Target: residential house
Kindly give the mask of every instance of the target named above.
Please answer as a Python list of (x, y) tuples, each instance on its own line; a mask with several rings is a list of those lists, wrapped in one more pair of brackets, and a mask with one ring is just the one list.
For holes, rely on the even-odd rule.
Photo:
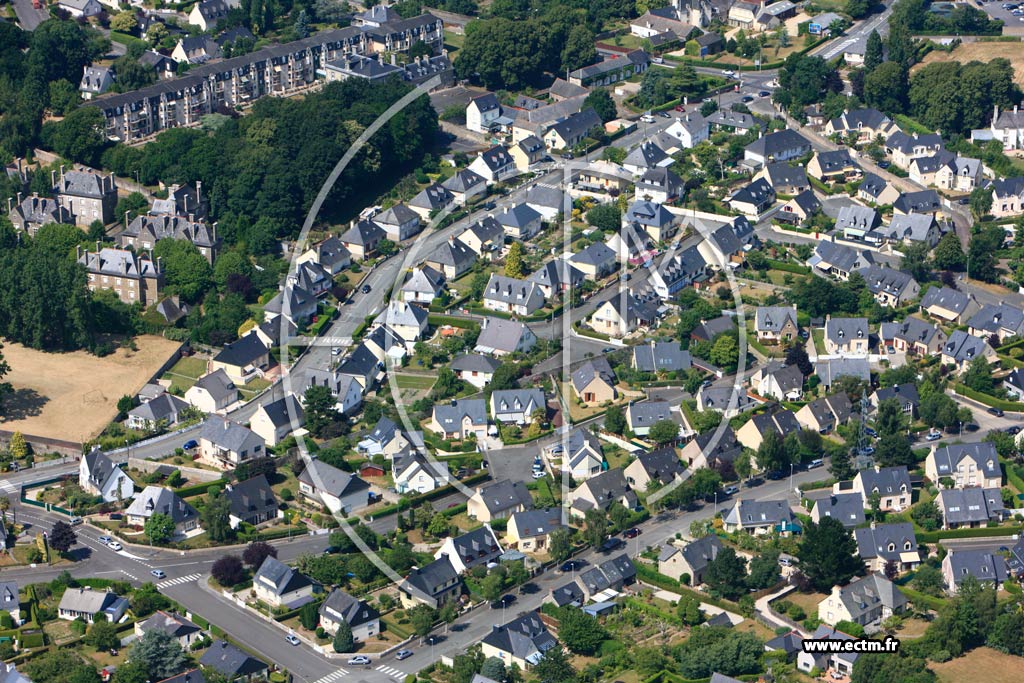
[(774, 161), (786, 161), (799, 158), (811, 152), (811, 145), (807, 140), (794, 130), (788, 128), (764, 135), (748, 145), (744, 152), (744, 159), (757, 165), (763, 166)]
[(697, 402), (698, 410), (703, 411), (712, 410), (723, 414), (724, 418), (729, 419), (757, 406), (760, 403), (750, 396), (746, 391), (731, 384), (725, 386), (712, 384), (700, 388), (697, 394)]
[(449, 190), (439, 183), (434, 183), (421, 191), (407, 204), (411, 210), (417, 213), (422, 220), (429, 221), (437, 214), (451, 206), (454, 201), (454, 196)]
[(884, 620), (891, 616), (901, 614), (907, 610), (908, 600), (893, 582), (878, 573), (871, 573), (864, 577), (855, 578), (845, 586), (833, 586), (830, 595), (820, 602), (817, 611), (818, 617), (823, 623), (833, 627), (841, 621), (857, 623), (863, 626), (877, 626)]
[(625, 191), (633, 182), (633, 172), (617, 164), (604, 160), (600, 160), (589, 163), (584, 168), (572, 169), (572, 181), (575, 190), (605, 195)]
[[(764, 647), (766, 652), (781, 652), (788, 663), (794, 663), (799, 653), (803, 652), (803, 644), (804, 638), (798, 631), (793, 630), (766, 641)], [(713, 674), (712, 678), (715, 683), (734, 683), (736, 679), (732, 679), (718, 674)]]
[(128, 250), (102, 247), (96, 252), (83, 251), (79, 245), (76, 249), (77, 257), (76, 261), (83, 266), (87, 274), (87, 284), (91, 293), (97, 290), (113, 290), (121, 301), (129, 305), (139, 303), (146, 307), (159, 301), (164, 282), (164, 274), (162, 259), (152, 260), (151, 256), (138, 255)]
[(941, 360), (943, 364), (955, 366), (957, 374), (963, 374), (974, 360), (982, 356), (991, 364), (998, 364), (999, 360), (996, 351), (985, 341), (960, 330), (956, 330), (950, 334), (941, 354)]
[(370, 485), (358, 476), (341, 470), (324, 462), (314, 459), (307, 466), (298, 476), (299, 488), (300, 493), (315, 504), (318, 503), (327, 507), (332, 513), (348, 515), (367, 506), (369, 502)]
[(833, 485), (833, 493), (857, 493), (861, 495), (863, 507), (868, 510), (873, 507), (873, 497), (879, 496), (879, 509), (884, 512), (901, 512), (910, 506), (912, 497), (912, 489), (910, 477), (906, 466), (892, 467), (876, 467), (860, 470), (852, 481), (852, 486), (847, 487), (845, 482), (838, 482)]
[(942, 211), (942, 205), (941, 200), (938, 194), (935, 190), (922, 190), (922, 191), (902, 193), (893, 204), (893, 211), (895, 215), (918, 213), (934, 213)]
[(680, 218), (670, 212), (663, 205), (645, 201), (636, 201), (628, 207), (626, 212), (623, 216), (623, 227), (634, 223), (641, 229), (646, 231), (650, 238), (656, 242), (666, 241), (674, 235), (678, 229)]
[(221, 469), (232, 469), (240, 463), (265, 455), (265, 440), (253, 431), (237, 423), (218, 415), (211, 415), (203, 425), (199, 437), (199, 460), (205, 464)]
[(866, 318), (846, 318), (826, 316), (824, 338), (826, 353), (832, 355), (867, 355), (869, 348), (869, 337), (868, 322)]
[(128, 525), (141, 528), (155, 514), (161, 514), (169, 516), (173, 521), (175, 529), (173, 537), (177, 540), (184, 538), (200, 530), (200, 522), (198, 513), (195, 508), (170, 489), (154, 486), (148, 486), (136, 496), (125, 512), (125, 519)]
[(725, 43), (724, 39), (720, 34), (712, 32), (707, 32), (693, 40), (698, 44), (699, 58), (703, 58), (717, 54), (721, 52), (725, 49)]
[(101, 5), (97, 0), (59, 0), (57, 7), (67, 12), (73, 18), (89, 18), (98, 15), (104, 11)]
[(911, 245), (917, 243), (926, 245), (933, 249), (943, 235), (943, 231), (933, 214), (923, 214), (913, 213), (911, 214), (895, 215), (889, 225), (878, 228), (878, 232), (884, 236), (888, 241), (899, 244)]
[(57, 618), (70, 621), (81, 620), (87, 623), (91, 624), (104, 619), (113, 623), (118, 623), (128, 609), (128, 600), (109, 590), (96, 590), (90, 587), (70, 587), (65, 590), (57, 607)]
[(125, 501), (131, 499), (134, 494), (134, 483), (127, 473), (119, 467), (98, 447), (94, 447), (91, 451), (82, 457), (79, 462), (79, 477), (78, 481), (80, 488), (87, 493), (101, 497), (106, 502)]
[(229, 515), (229, 520), (232, 528), (237, 528), (243, 523), (255, 526), (283, 517), (276, 497), (265, 476), (261, 474), (247, 480), (227, 485), (225, 489), (225, 495), (230, 502)]
[(710, 320), (704, 320), (695, 328), (691, 332), (691, 338), (696, 340), (712, 342), (720, 335), (734, 332), (736, 329), (736, 324), (735, 319), (731, 316), (723, 315)]
[[(11, 617), (11, 621), (14, 626), (19, 626), (22, 624), (18, 584), (16, 581), (2, 581), (0, 584), (0, 612), (5, 612)], [(6, 544), (6, 531), (3, 532), (4, 538), (3, 540)], [(0, 681), (4, 678), (0, 670)]]
[(822, 240), (817, 245), (811, 258), (807, 261), (808, 265), (822, 272), (833, 276), (842, 281), (846, 281), (852, 273), (874, 264), (875, 262), (871, 252), (859, 250), (827, 240)]
[[(873, 142), (878, 138), (886, 139), (898, 129), (891, 119), (876, 109), (864, 108), (845, 112), (840, 116), (829, 121), (825, 124), (824, 132), (826, 136), (838, 135), (847, 138), (852, 135), (856, 136), (856, 144), (864, 144)], [(827, 29), (828, 24), (821, 24), (816, 17), (811, 23), (812, 28), (815, 24)], [(839, 19), (838, 15), (830, 14), (832, 20)]]
[(593, 108), (586, 108), (551, 126), (543, 135), (544, 143), (548, 150), (571, 150), (581, 143), (595, 127), (603, 128), (602, 121)]
[(791, 341), (798, 338), (799, 332), (799, 326), (797, 322), (797, 309), (795, 305), (790, 307), (780, 306), (758, 306), (755, 313), (755, 331), (759, 342), (776, 344)]
[(829, 392), (838, 379), (845, 376), (854, 377), (866, 383), (872, 378), (868, 360), (865, 356), (857, 358), (833, 358), (820, 361), (815, 364), (815, 375), (819, 377), (820, 385), (824, 391)]
[(224, 676), (227, 681), (245, 680), (249, 682), (267, 679), (269, 672), (269, 664), (250, 655), (238, 647), (223, 640), (215, 640), (207, 649), (199, 660), (201, 667), (212, 669)]
[(750, 2), (746, 0), (739, 0), (731, 5), (727, 14), (727, 19), (728, 25), (742, 28), (748, 30), (754, 28), (757, 17), (760, 13), (763, 7), (762, 2)]
[(468, 169), (482, 177), (489, 183), (497, 183), (516, 176), (519, 172), (513, 157), (504, 146), (496, 145), (478, 155), (468, 167)]
[(872, 522), (870, 527), (854, 529), (853, 533), (858, 547), (858, 554), (866, 563), (868, 571), (885, 573), (887, 563), (893, 562), (899, 572), (911, 571), (919, 565), (920, 559), (917, 540), (910, 522), (879, 524)]
[(983, 306), (974, 314), (969, 317), (967, 321), (968, 330), (970, 334), (984, 339), (990, 339), (993, 335), (997, 337), (1001, 343), (1012, 337), (1024, 336), (1024, 311), (1014, 306), (1004, 303), (997, 304), (987, 304)]
[(459, 239), (450, 236), (449, 239), (438, 246), (433, 251), (424, 261), (424, 266), (442, 274), (449, 281), (454, 281), (469, 271), (477, 259), (477, 254)]
[(448, 536), (442, 544), (434, 554), (435, 560), (446, 556), (458, 573), (462, 574), (477, 566), (486, 566), (497, 561), (504, 551), (490, 525), (486, 523), (482, 526), (455, 537)]
[(484, 308), (491, 310), (523, 316), (528, 316), (542, 308), (545, 304), (545, 297), (539, 286), (534, 282), (507, 277), (496, 273), (492, 273), (482, 296)]
[(766, 179), (762, 178), (754, 181), (734, 192), (727, 201), (731, 209), (754, 218), (758, 217), (773, 206), (776, 200), (776, 192)]
[(971, 444), (956, 444), (940, 447), (933, 447), (925, 461), (925, 476), (935, 485), (945, 488), (958, 488), (980, 487), (986, 489), (997, 489), (1002, 486), (1002, 474), (996, 449), (993, 443), (985, 441)]
[(835, 222), (835, 229), (837, 233), (842, 235), (847, 239), (862, 241), (876, 244), (881, 241), (881, 235), (877, 233), (876, 229), (880, 224), (880, 216), (873, 208), (853, 204), (841, 207)]
[(332, 397), (336, 399), (335, 408), (342, 415), (350, 415), (362, 405), (363, 395), (363, 387), (359, 382), (357, 378), (350, 374), (346, 374), (338, 370), (316, 369), (309, 369), (306, 375), (307, 388), (314, 386), (324, 386), (329, 389)]
[(625, 478), (623, 470), (619, 468), (607, 470), (586, 480), (568, 494), (568, 503), (571, 515), (575, 518), (582, 519), (588, 510), (595, 509), (607, 511), (612, 503), (618, 502), (628, 509), (634, 509), (637, 505), (637, 496), (630, 488)]
[(528, 612), (503, 625), (492, 625), (492, 630), (480, 642), (481, 652), (485, 658), (497, 657), (507, 667), (516, 666), (520, 670), (525, 671), (540, 662), (546, 652), (554, 647), (560, 647), (558, 642), (548, 631), (537, 612)]
[(504, 227), (490, 215), (471, 225), (457, 237), (458, 241), (469, 247), (474, 254), (481, 257), (501, 251), (504, 245), (505, 236)]
[(663, 545), (658, 558), (658, 572), (691, 586), (698, 586), (704, 583), (704, 574), (710, 562), (714, 560), (724, 547), (720, 539), (715, 534), (710, 534), (681, 547), (674, 544)]
[(759, 130), (763, 129), (763, 125), (760, 120), (747, 113), (737, 112), (731, 109), (719, 109), (706, 118), (710, 127), (714, 130), (723, 130), (742, 134), (752, 130)]
[(216, 28), (219, 22), (226, 18), (229, 11), (233, 8), (238, 7), (237, 3), (230, 0), (202, 0), (194, 5), (188, 16), (188, 22), (193, 25), (197, 26), (204, 31), (209, 31)]
[(211, 374), (221, 369), (231, 381), (237, 384), (245, 384), (251, 379), (262, 374), (262, 371), (270, 366), (270, 355), (269, 348), (263, 342), (258, 334), (250, 333), (233, 342), (228, 343), (216, 354), (210, 362), (208, 370)]
[(669, 401), (659, 400), (641, 402), (630, 402), (625, 411), (625, 416), (630, 430), (638, 436), (642, 437), (648, 434), (652, 425), (660, 421), (672, 420), (672, 413)]
[(405, 283), (401, 287), (400, 291), (401, 301), (408, 303), (429, 304), (443, 293), (445, 286), (445, 276), (440, 272), (428, 266), (414, 267)]
[(817, 524), (827, 517), (831, 517), (841, 522), (845, 528), (851, 529), (862, 525), (865, 521), (865, 512), (862, 497), (856, 493), (838, 493), (819, 498), (815, 502), (811, 512), (811, 520)]
[(896, 400), (902, 412), (912, 420), (917, 418), (920, 402), (917, 386), (912, 383), (906, 383), (887, 387), (878, 388), (869, 398), (873, 410), (877, 410), (880, 403), (887, 400)]
[[(745, 260), (744, 242), (738, 237), (732, 226), (727, 224), (719, 227), (705, 236), (704, 240), (697, 245), (697, 249), (703, 258), (713, 269), (718, 270), (723, 268), (742, 264)], [(756, 181), (760, 183), (765, 181)]]
[(673, 160), (668, 153), (652, 141), (646, 140), (626, 156), (622, 163), (623, 168), (637, 177), (649, 170), (657, 168), (670, 166)]
[(595, 310), (591, 317), (590, 324), (595, 331), (607, 334), (612, 337), (621, 338), (633, 333), (639, 328), (650, 326), (658, 317), (657, 309), (652, 302), (641, 300), (632, 294), (628, 293), (624, 296), (614, 296), (603, 303)]
[(941, 569), (947, 592), (952, 595), (956, 594), (964, 580), (970, 576), (980, 583), (993, 583), (997, 590), (1001, 590), (1003, 584), (1009, 577), (1009, 569), (1007, 560), (1003, 555), (982, 549), (963, 549), (951, 548), (942, 561)]
[(446, 439), (462, 440), (472, 437), (482, 438), (486, 432), (488, 423), (487, 416), (487, 407), (484, 399), (459, 399), (447, 404), (436, 404), (433, 409), (432, 418), (426, 427)]
[(466, 108), (466, 127), (471, 131), (479, 133), (490, 133), (502, 112), (502, 107), (494, 93), (487, 93), (473, 98), (469, 102)]
[(788, 400), (794, 401), (800, 399), (803, 393), (804, 374), (796, 365), (784, 365), (778, 362), (770, 362), (751, 376), (751, 385), (759, 396), (773, 398), (781, 401)]
[(863, 171), (852, 157), (848, 149), (843, 148), (835, 151), (823, 151), (816, 153), (807, 166), (808, 175), (824, 183), (845, 183), (857, 179), (863, 175)]
[(649, 10), (639, 17), (630, 22), (630, 34), (649, 39), (666, 34), (671, 34), (674, 40), (685, 40), (695, 26), (680, 20), (686, 16), (671, 6)]
[(414, 493), (423, 494), (435, 490), (444, 485), (449, 479), (449, 472), (447, 466), (441, 463), (428, 460), (415, 451), (407, 455), (395, 455), (392, 460), (392, 473), (396, 491), (400, 494)]
[(638, 200), (652, 201), (663, 204), (672, 202), (680, 196), (684, 188), (684, 184), (681, 178), (668, 168), (656, 167), (645, 171), (636, 184), (636, 196)]
[[(565, 448), (559, 443), (549, 451), (553, 455), (561, 454), (561, 468), (563, 472), (567, 472), (575, 481), (581, 481), (598, 474), (604, 469), (605, 465), (602, 446), (599, 438), (593, 432), (579, 427), (570, 433)], [(555, 449), (563, 449), (556, 452)]]
[(1024, 177), (1011, 177), (1004, 179), (997, 179), (991, 182), (989, 186), (992, 191), (992, 206), (989, 212), (996, 218), (1012, 217), (1024, 212)]
[(533, 423), (537, 421), (545, 422), (547, 413), (547, 403), (542, 389), (536, 388), (501, 390), (492, 392), (490, 399), (490, 407), (491, 415), (495, 422), (502, 423), (513, 423), (521, 426)]
[(886, 139), (885, 146), (886, 151), (895, 165), (905, 170), (909, 169), (912, 160), (921, 157), (933, 156), (943, 148), (943, 143), (940, 134), (909, 135), (901, 131), (895, 131)]
[[(980, 306), (973, 294), (967, 293), (944, 286), (930, 288), (925, 294), (921, 302), (921, 308), (930, 316), (939, 319), (948, 324), (960, 325), (970, 319), (980, 310)], [(1021, 320), (1024, 322), (1024, 315)]]
[(892, 184), (880, 177), (872, 173), (866, 173), (863, 177), (857, 191), (856, 198), (878, 206), (892, 205), (900, 196), (900, 191)]
[(190, 407), (188, 403), (177, 397), (166, 393), (164, 393), (135, 407), (128, 412), (126, 423), (129, 428), (141, 430), (153, 430), (164, 427), (176, 425), (181, 418), (181, 414)]
[(939, 327), (912, 316), (908, 316), (902, 323), (883, 323), (880, 335), (883, 345), (890, 345), (897, 351), (923, 357), (938, 354), (942, 349), (947, 339), (946, 333)]
[(272, 556), (267, 556), (253, 576), (252, 587), (257, 598), (272, 607), (283, 607), (294, 609), (314, 600), (314, 591), (319, 592), (319, 586), (308, 577)]
[(512, 158), (516, 169), (519, 173), (525, 173), (535, 164), (543, 160), (546, 156), (546, 151), (544, 142), (535, 136), (528, 136), (510, 147), (508, 151)]
[(769, 431), (774, 431), (782, 440), (788, 433), (799, 431), (800, 426), (793, 412), (788, 410), (777, 410), (771, 413), (763, 413), (755, 415), (736, 431), (736, 438), (742, 445), (755, 451), (759, 448), (765, 436)]
[[(282, 286), (280, 292), (264, 305), (264, 316), (268, 321), (282, 316), (292, 327), (305, 326), (318, 311), (319, 303), (316, 294), (297, 285), (290, 277), (288, 283)], [(326, 287), (330, 286), (330, 282), (325, 282)], [(277, 335), (276, 340), (280, 341), (280, 335)]]
[(795, 518), (790, 508), (789, 502), (785, 500), (744, 500), (740, 499), (728, 509), (723, 518), (723, 529), (727, 532), (742, 530), (753, 535), (763, 535), (777, 531), (785, 535), (791, 532), (795, 526)]
[(548, 509), (528, 510), (511, 514), (509, 518), (505, 538), (506, 546), (522, 552), (545, 552), (549, 547), (550, 534), (555, 530), (568, 528), (562, 523), (562, 510), (557, 507)]
[(503, 228), (506, 234), (514, 240), (529, 240), (536, 236), (542, 230), (542, 218), (540, 214), (525, 203), (510, 208), (506, 206), (503, 211), (494, 217)]
[(677, 455), (674, 447), (668, 446), (648, 452), (639, 454), (624, 469), (625, 479), (633, 490), (650, 490), (653, 486), (657, 487), (665, 485), (681, 477), (686, 468)]
[(178, 614), (159, 610), (146, 619), (137, 621), (134, 626), (134, 632), (136, 636), (141, 637), (149, 631), (160, 631), (170, 636), (185, 650), (190, 649), (192, 644), (203, 639), (202, 628), (186, 618)]
[(452, 360), (449, 367), (456, 375), (460, 379), (480, 389), (489, 383), (494, 373), (502, 363), (492, 358), (478, 354), (461, 354)]
[(187, 402), (204, 413), (213, 413), (225, 410), (238, 400), (238, 391), (236, 385), (223, 369), (218, 369), (199, 378), (194, 385), (186, 391), (184, 397)]
[(265, 444), (272, 447), (283, 441), (304, 425), (305, 421), (305, 414), (300, 400), (293, 395), (289, 394), (270, 403), (260, 405), (251, 419), (250, 424), (251, 430), (264, 440)]
[(521, 322), (504, 320), (485, 316), (482, 321), (480, 333), (474, 350), (479, 353), (486, 354), (500, 358), (515, 353), (526, 353), (533, 348), (538, 338), (527, 325)]
[(350, 253), (352, 258), (360, 261), (365, 260), (376, 253), (379, 243), (386, 238), (386, 233), (381, 227), (371, 220), (360, 220), (338, 238), (343, 247)]
[(428, 329), (428, 311), (422, 307), (413, 305), (407, 302), (392, 298), (385, 309), (378, 314), (373, 323), (373, 327), (385, 327), (405, 343), (407, 352), (412, 353), (416, 342), (425, 337)]
[(904, 306), (910, 301), (918, 298), (920, 291), (920, 286), (914, 278), (908, 273), (883, 266), (873, 265), (860, 271), (869, 289), (879, 304), (886, 307), (897, 308)]
[(79, 89), (82, 99), (89, 100), (108, 91), (112, 86), (114, 82), (114, 72), (111, 67), (88, 65), (83, 68), (83, 74), (80, 84)]
[(9, 211), (8, 216), (15, 229), (20, 230), (34, 236), (42, 226), (50, 224), (74, 224), (74, 218), (69, 210), (53, 199), (39, 196), (35, 193), (13, 205), (11, 199), (7, 200)]
[(708, 122), (697, 110), (685, 114), (679, 118), (675, 119), (669, 127), (665, 129), (665, 133), (677, 139), (682, 148), (689, 149), (694, 147), (709, 138), (710, 127)]
[(435, 609), (458, 599), (461, 594), (462, 584), (459, 574), (447, 557), (442, 557), (422, 567), (412, 569), (398, 586), (400, 600), (404, 608), (408, 609), (420, 604), (424, 604)]
[(692, 357), (689, 351), (682, 348), (678, 342), (672, 341), (661, 341), (651, 340), (650, 343), (632, 346), (632, 361), (631, 365), (635, 370), (648, 373), (660, 373), (683, 372), (692, 368)]
[[(832, 671), (836, 676), (838, 680), (845, 680), (852, 676), (854, 665), (860, 654), (853, 652), (809, 652), (803, 650), (797, 654), (797, 669), (806, 673), (814, 671)], [(811, 636), (812, 640), (848, 641), (855, 640), (852, 636), (834, 629), (834, 628), (821, 623)]]
[(1003, 378), (1002, 386), (1010, 400), (1020, 400), (1024, 393), (1024, 372), (1019, 368), (1014, 368), (1008, 375)]
[(546, 262), (526, 279), (537, 285), (545, 297), (549, 299), (569, 290), (581, 286), (586, 278), (584, 272), (571, 263), (568, 259), (562, 257)]
[(798, 422), (803, 429), (817, 431), (824, 434), (832, 431), (849, 420), (852, 414), (852, 405), (846, 393), (838, 393), (811, 401), (798, 410), (795, 415)]
[(398, 203), (373, 217), (373, 222), (384, 231), (387, 239), (393, 242), (400, 242), (411, 238), (421, 231), (420, 215), (403, 203)]
[(453, 203), (458, 206), (463, 206), (476, 196), (484, 196), (487, 191), (487, 183), (485, 178), (467, 168), (458, 171), (442, 183), (442, 186), (452, 194)]
[(987, 488), (974, 487), (970, 488), (941, 489), (934, 500), (942, 515), (944, 529), (971, 528), (980, 527), (989, 523), (1002, 521), (1007, 513), (1004, 507), (1000, 488)]
[(705, 241), (696, 246), (690, 246), (685, 249), (668, 253), (655, 268), (651, 268), (648, 282), (656, 295), (662, 299), (669, 299), (684, 288), (705, 280), (709, 274), (709, 266), (702, 252), (702, 248), (710, 254), (714, 255), (714, 250), (710, 242)]
[[(412, 447), (419, 447), (420, 444), (415, 443), (416, 437), (412, 439), (408, 438), (389, 417), (381, 417), (372, 431), (363, 438), (357, 445), (357, 451), (371, 456), (382, 455), (388, 458), (392, 458), (401, 453), (407, 452)], [(412, 432), (412, 434), (422, 436), (420, 432)]]
[(355, 642), (363, 642), (374, 637), (380, 633), (380, 613), (364, 601), (352, 596), (340, 588), (335, 588), (318, 608), (320, 626), (327, 632), (331, 634), (336, 634), (342, 622), (347, 624)]
[(623, 55), (612, 55), (599, 62), (581, 68), (568, 73), (568, 81), (573, 84), (586, 87), (594, 87), (609, 86), (645, 72), (649, 66), (650, 59), (647, 53), (638, 49), (629, 52)]
[(594, 280), (601, 279), (615, 270), (618, 265), (615, 252), (603, 242), (595, 241), (569, 258), (569, 263), (584, 274), (588, 278)]
[(199, 65), (221, 56), (221, 49), (217, 42), (206, 36), (201, 35), (197, 36), (183, 36), (179, 38), (177, 44), (171, 54), (171, 59), (179, 64)]
[(474, 493), (467, 502), (467, 516), (480, 522), (489, 523), (495, 520), (507, 518), (514, 513), (532, 509), (533, 503), (530, 493), (522, 482), (513, 482), (509, 480), (498, 480), (485, 485), (476, 487)]
[(551, 223), (558, 222), (558, 218), (565, 212), (565, 204), (568, 199), (571, 205), (572, 199), (568, 193), (556, 186), (541, 183), (537, 183), (530, 187), (525, 198), (526, 205), (538, 212), (542, 216), (542, 221)]
[(755, 180), (766, 180), (778, 194), (797, 195), (811, 189), (806, 170), (804, 166), (792, 165), (787, 162), (774, 162), (768, 164), (754, 176)]

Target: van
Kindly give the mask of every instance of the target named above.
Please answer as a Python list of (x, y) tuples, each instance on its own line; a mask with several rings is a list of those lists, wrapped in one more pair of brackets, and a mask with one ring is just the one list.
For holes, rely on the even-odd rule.
[(68, 521), (68, 525), (75, 526), (83, 524), (84, 521), (82, 517), (78, 516), (72, 516)]
[(823, 466), (823, 459), (814, 459), (808, 463), (807, 468), (809, 470), (819, 467)]

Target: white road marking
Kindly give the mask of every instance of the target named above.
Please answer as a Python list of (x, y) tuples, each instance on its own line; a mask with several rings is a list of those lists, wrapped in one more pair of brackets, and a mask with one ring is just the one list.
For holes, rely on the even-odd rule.
[(157, 584), (157, 589), (162, 589), (181, 584), (197, 581), (202, 575), (202, 574), (197, 573), (163, 581)]
[(313, 683), (331, 683), (343, 677), (349, 673), (346, 669), (338, 668), (337, 670), (329, 674), (328, 674)]
[(392, 667), (381, 665), (376, 668), (377, 671), (380, 671), (390, 676), (400, 679), (404, 678), (407, 674), (400, 670), (396, 669)]

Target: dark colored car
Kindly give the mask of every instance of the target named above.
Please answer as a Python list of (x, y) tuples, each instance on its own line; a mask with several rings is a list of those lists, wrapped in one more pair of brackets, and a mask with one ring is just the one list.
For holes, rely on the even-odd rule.
[(613, 537), (608, 539), (601, 545), (600, 550), (603, 553), (609, 553), (625, 546), (625, 542), (620, 538)]
[(869, 436), (873, 438), (877, 438), (878, 434), (876, 430), (870, 427), (865, 427), (864, 432)]
[(509, 607), (516, 601), (516, 597), (511, 594), (505, 594), (498, 599), (490, 603), (491, 609), (500, 609)]
[(198, 443), (195, 439), (184, 442), (183, 449), (188, 450), (194, 449), (194, 448), (198, 447)]
[(578, 560), (569, 560), (562, 564), (559, 571), (566, 572), (577, 571), (582, 568), (586, 564), (582, 561)]
[(371, 289), (370, 285), (366, 284), (364, 284), (361, 288), (361, 292), (365, 294), (370, 292), (372, 290)]
[(992, 407), (987, 410), (988, 413), (998, 417), (1004, 417), (1004, 411), (997, 407)]
[(444, 640), (444, 636), (436, 635), (430, 635), (425, 638), (424, 641), (427, 645), (434, 645), (438, 644)]
[(744, 482), (744, 486), (747, 488), (752, 488), (760, 485), (764, 483), (764, 479), (760, 477), (754, 477), (749, 479)]
[(767, 473), (766, 477), (770, 480), (782, 480), (785, 476), (785, 472), (779, 470), (771, 471)]
[(1014, 435), (1018, 434), (1021, 430), (1020, 426), (1015, 425), (1010, 427), (1005, 430), (1008, 434)]
[(634, 527), (623, 532), (623, 536), (627, 538), (635, 538), (641, 535), (642, 531), (640, 528)]
[(755, 98), (753, 96), (747, 95), (741, 98), (741, 102), (748, 103), (753, 102)]
[(973, 433), (979, 430), (981, 428), (975, 423), (968, 423), (963, 426), (964, 431)]

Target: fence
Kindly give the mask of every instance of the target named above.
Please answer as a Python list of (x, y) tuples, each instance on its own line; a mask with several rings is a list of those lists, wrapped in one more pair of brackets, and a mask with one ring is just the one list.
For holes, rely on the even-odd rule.
[[(82, 445), (81, 443), (22, 433), (22, 436), (35, 453), (54, 452), (63, 455), (78, 457), (82, 455)], [(9, 446), (10, 440), (13, 436), (14, 432), (4, 430), (0, 430), (0, 444), (3, 444), (5, 448)]]
[[(179, 465), (170, 465), (175, 469), (180, 470), (182, 475), (189, 480), (203, 482), (212, 482), (222, 480), (222, 473), (214, 471)], [(128, 467), (131, 469), (137, 469), (145, 473), (150, 473), (166, 465), (159, 462), (132, 457), (128, 459)]]

